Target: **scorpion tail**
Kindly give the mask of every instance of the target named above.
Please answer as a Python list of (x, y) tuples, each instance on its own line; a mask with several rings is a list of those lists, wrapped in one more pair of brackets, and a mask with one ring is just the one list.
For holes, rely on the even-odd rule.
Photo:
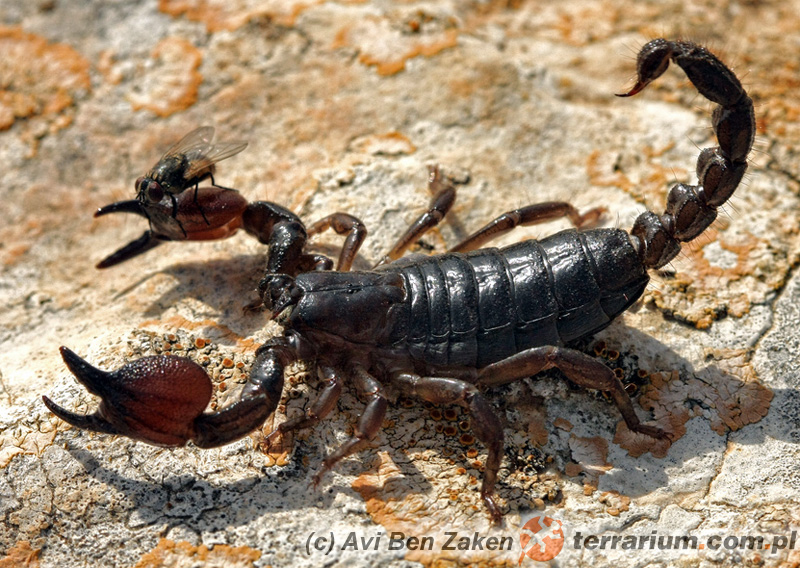
[(631, 90), (618, 96), (632, 96), (639, 92), (666, 70), (670, 60), (679, 65), (702, 95), (718, 105), (712, 113), (712, 125), (720, 146), (703, 150), (699, 156), (696, 169), (699, 182), (697, 186), (679, 184), (670, 190), (665, 213), (660, 216), (648, 211), (638, 217), (631, 231), (632, 235), (638, 239), (640, 256), (644, 265), (650, 268), (660, 268), (673, 259), (680, 251), (680, 243), (694, 240), (716, 219), (717, 208), (728, 200), (739, 184), (747, 168), (747, 157), (752, 147), (755, 135), (755, 115), (752, 101), (733, 72), (714, 55), (705, 48), (688, 41), (672, 41), (657, 39), (645, 45), (640, 52), (637, 61), (638, 81)]

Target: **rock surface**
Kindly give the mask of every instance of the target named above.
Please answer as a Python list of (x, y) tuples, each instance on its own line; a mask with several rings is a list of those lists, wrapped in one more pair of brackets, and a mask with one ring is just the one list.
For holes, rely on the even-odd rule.
[[(544, 514), (561, 522), (565, 540), (558, 566), (800, 564), (800, 481), (800, 286), (795, 268), (800, 257), (800, 98), (796, 52), (800, 2), (443, 1), (425, 2), (163, 0), (131, 3), (67, 0), (5, 0), (0, 6), (0, 212), (0, 555), (0, 566), (313, 566), (517, 565), (522, 525)], [(644, 208), (661, 212), (671, 184), (692, 181), (698, 149), (714, 145), (709, 105), (674, 68), (633, 100), (613, 97), (631, 82), (637, 48), (656, 36), (692, 38), (708, 45), (735, 69), (756, 104), (758, 136), (746, 179), (715, 225), (654, 278), (642, 302), (586, 346), (639, 386), (637, 411), (676, 432), (676, 442), (653, 444), (626, 431), (615, 408), (598, 395), (572, 388), (554, 374), (493, 390), (490, 398), (506, 424), (506, 445), (498, 492), (506, 512), (504, 528), (491, 528), (478, 494), (485, 453), (460, 409), (403, 401), (391, 408), (373, 448), (344, 461), (316, 492), (307, 486), (323, 457), (345, 439), (363, 406), (349, 387), (328, 421), (264, 451), (261, 432), (219, 450), (165, 449), (72, 429), (46, 411), (41, 394), (82, 413), (97, 404), (68, 373), (57, 350), (64, 344), (97, 366), (110, 369), (143, 355), (172, 351), (206, 364), (217, 386), (216, 406), (235, 396), (259, 344), (280, 330), (263, 315), (242, 315), (263, 269), (264, 248), (244, 234), (218, 242), (168, 243), (117, 268), (97, 271), (95, 263), (145, 230), (144, 219), (122, 216), (91, 218), (96, 207), (134, 196), (133, 184), (171, 144), (198, 125), (214, 125), (219, 140), (248, 140), (248, 150), (220, 164), (216, 180), (254, 200), (276, 201), (311, 221), (341, 209), (362, 218), (371, 232), (355, 266), (369, 268), (427, 205), (426, 166), (439, 163), (459, 181), (459, 198), (449, 220), (423, 240), (438, 252), (503, 211), (534, 202), (566, 199), (579, 208), (608, 207), (603, 224), (627, 228)], [(274, 423), (301, 412), (320, 387), (312, 368), (295, 367)], [(703, 549), (659, 550), (657, 536), (696, 537)], [(392, 546), (391, 533), (432, 538), (432, 549)], [(569, 225), (558, 222), (517, 231), (503, 242), (549, 234)], [(324, 235), (314, 241), (316, 250), (334, 255), (340, 238)], [(746, 537), (763, 537), (769, 548), (747, 549)], [(622, 549), (633, 536), (641, 549)]]

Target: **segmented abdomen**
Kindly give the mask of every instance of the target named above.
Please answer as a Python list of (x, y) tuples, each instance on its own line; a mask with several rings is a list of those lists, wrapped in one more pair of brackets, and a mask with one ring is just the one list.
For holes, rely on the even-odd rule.
[(404, 341), (411, 357), (428, 365), (482, 367), (528, 348), (545, 345), (562, 345), (597, 332), (639, 298), (649, 280), (626, 233), (618, 229), (599, 229), (582, 232), (568, 230), (539, 241), (525, 241), (502, 249), (490, 248), (463, 254), (454, 253), (431, 257), (402, 259), (384, 268), (398, 273), (405, 279), (409, 316)]

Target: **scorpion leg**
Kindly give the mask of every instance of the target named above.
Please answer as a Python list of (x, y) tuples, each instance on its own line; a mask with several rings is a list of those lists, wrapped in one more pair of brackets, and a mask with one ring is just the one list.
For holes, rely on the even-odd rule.
[(519, 226), (530, 226), (567, 216), (576, 228), (582, 228), (594, 224), (607, 209), (603, 207), (594, 208), (581, 215), (574, 206), (566, 202), (545, 202), (538, 204), (534, 204), (504, 213), (496, 218), (452, 248), (448, 252), (466, 252), (478, 249), (491, 240), (507, 233)]
[(712, 113), (712, 125), (719, 143), (719, 147), (702, 150), (697, 163), (698, 186), (679, 184), (670, 190), (665, 213), (660, 216), (648, 211), (637, 218), (630, 233), (638, 240), (640, 256), (644, 265), (651, 268), (660, 268), (678, 255), (681, 243), (693, 240), (715, 220), (718, 207), (726, 202), (739, 184), (747, 168), (747, 157), (752, 147), (755, 135), (755, 115), (752, 101), (733, 72), (708, 50), (691, 42), (656, 39), (644, 45), (637, 59), (638, 81), (630, 91), (619, 96), (632, 96), (639, 92), (667, 69), (670, 59), (679, 65), (702, 95), (718, 105)]
[(636, 414), (631, 400), (620, 381), (609, 367), (585, 354), (573, 349), (553, 346), (545, 346), (526, 350), (493, 364), (487, 366), (479, 371), (477, 384), (485, 386), (494, 386), (508, 383), (521, 378), (532, 376), (546, 369), (557, 368), (572, 382), (583, 387), (601, 390), (609, 394), (620, 412), (626, 424), (630, 430), (656, 438), (668, 438), (667, 433), (654, 426), (642, 424)]
[(416, 396), (425, 401), (437, 404), (456, 403), (466, 408), (472, 417), (472, 429), (476, 437), (487, 446), (488, 454), (481, 490), (481, 497), (495, 524), (501, 524), (502, 514), (494, 499), (494, 490), (502, 457), (504, 438), (502, 423), (488, 401), (473, 384), (459, 379), (446, 377), (426, 377), (405, 373), (398, 373), (392, 377), (394, 385), (405, 394)]
[(362, 221), (355, 217), (346, 213), (338, 212), (327, 216), (311, 225), (307, 230), (308, 238), (329, 229), (333, 229), (338, 235), (347, 235), (345, 242), (342, 247), (336, 268), (337, 271), (349, 271), (357, 253), (364, 241), (367, 235), (367, 230)]
[(378, 265), (385, 264), (402, 256), (413, 243), (417, 241), (427, 232), (439, 224), (451, 208), (455, 200), (456, 191), (438, 165), (429, 167), (429, 190), (434, 194), (427, 211), (417, 218), (381, 261)]
[[(581, 228), (594, 224), (607, 209), (603, 207), (594, 208), (582, 215), (574, 206), (565, 202), (546, 202), (525, 207), (504, 213), (454, 247), (448, 252), (467, 252), (479, 248), (488, 241), (507, 233), (518, 226), (529, 226), (567, 216), (576, 227)], [(455, 201), (456, 191), (437, 166), (430, 168), (430, 177), (429, 186), (434, 195), (428, 210), (416, 220), (379, 264), (383, 264), (401, 257), (409, 247), (425, 233), (440, 223)]]
[(324, 377), (325, 385), (322, 391), (312, 405), (308, 408), (302, 416), (283, 422), (266, 437), (265, 441), (268, 443), (279, 434), (290, 432), (297, 429), (302, 429), (310, 427), (314, 425), (327, 416), (334, 407), (340, 396), (342, 389), (342, 383), (341, 379), (334, 368), (322, 365), (317, 366)]
[(372, 439), (376, 436), (380, 429), (388, 406), (388, 402), (378, 381), (373, 377), (362, 367), (356, 364), (352, 366), (351, 374), (354, 380), (354, 386), (368, 401), (364, 410), (360, 417), (353, 436), (325, 459), (322, 467), (315, 475), (313, 479), (313, 486), (318, 486), (324, 475), (329, 471), (342, 459), (365, 448)]

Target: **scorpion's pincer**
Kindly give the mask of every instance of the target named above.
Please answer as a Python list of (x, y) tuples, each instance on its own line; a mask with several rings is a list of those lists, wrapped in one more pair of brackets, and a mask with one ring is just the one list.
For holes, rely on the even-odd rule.
[(44, 395), (43, 402), (58, 417), (76, 427), (98, 432), (122, 435), (160, 446), (180, 446), (196, 436), (196, 423), (211, 399), (212, 389), (211, 381), (203, 368), (190, 360), (175, 356), (150, 356), (133, 361), (112, 372), (103, 371), (94, 367), (66, 347), (61, 347), (60, 351), (68, 368), (89, 391), (102, 399), (97, 411), (89, 415), (76, 414), (57, 405)]

